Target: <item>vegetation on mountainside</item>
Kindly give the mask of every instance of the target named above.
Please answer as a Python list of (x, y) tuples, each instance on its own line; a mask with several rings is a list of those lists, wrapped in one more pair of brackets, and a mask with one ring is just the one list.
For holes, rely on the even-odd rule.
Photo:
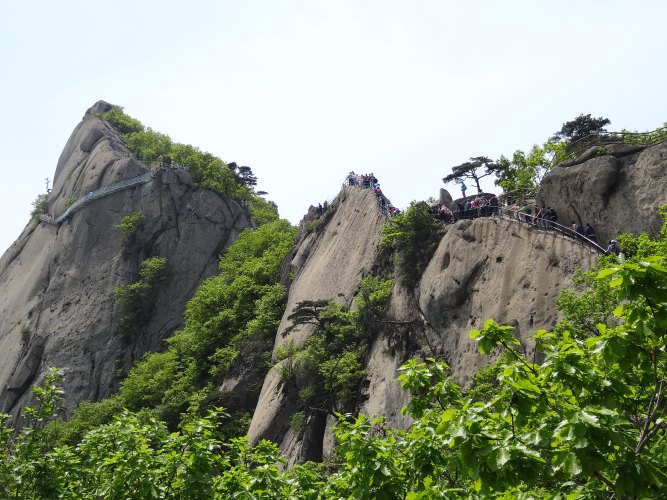
[(503, 193), (506, 195), (513, 193), (535, 193), (544, 175), (551, 166), (551, 157), (555, 154), (556, 144), (547, 142), (541, 147), (536, 145), (527, 153), (517, 149), (509, 159), (503, 155), (496, 161), (497, 171), (497, 177), (494, 183), (503, 189)]
[(553, 141), (559, 141), (565, 139), (569, 141), (575, 141), (593, 134), (606, 131), (604, 127), (612, 122), (609, 119), (604, 117), (594, 118), (589, 114), (581, 114), (573, 120), (567, 122), (562, 125), (561, 129), (554, 134)]
[[(186, 306), (184, 327), (167, 340), (169, 348), (164, 352), (146, 354), (131, 370), (121, 383), (119, 395), (99, 403), (82, 404), (75, 412), (70, 422), (55, 422), (47, 428), (51, 441), (72, 444), (88, 430), (102, 422), (106, 423), (123, 408), (163, 420), (172, 431), (205, 414), (210, 409), (223, 404), (231, 415), (225, 422), (225, 434), (239, 435), (245, 432), (248, 421), (248, 411), (232, 394), (220, 392), (217, 388), (234, 363), (256, 368), (258, 380), (268, 371), (275, 332), (284, 309), (286, 290), (278, 282), (280, 264), (292, 245), (295, 231), (285, 220), (263, 224), (255, 231), (245, 230), (220, 260), (220, 273), (204, 282)], [(116, 294), (122, 304), (127, 303), (128, 315), (141, 305), (144, 292), (162, 273), (149, 273), (140, 271), (140, 281), (119, 288)], [(144, 264), (141, 269), (158, 269)]]
[(122, 312), (120, 325), (125, 337), (137, 333), (145, 324), (150, 317), (159, 285), (166, 280), (168, 271), (167, 259), (163, 257), (152, 257), (142, 262), (139, 267), (138, 280), (132, 283), (120, 285), (113, 290), (115, 299)]
[(115, 227), (121, 231), (123, 243), (127, 245), (135, 236), (144, 223), (145, 219), (144, 215), (142, 211), (139, 211), (123, 216), (120, 221)]
[[(30, 422), (12, 441), (10, 429), (0, 434), (0, 494), (4, 497), (147, 497), (173, 498), (194, 494), (209, 498), (444, 498), (659, 498), (667, 496), (665, 416), (667, 392), (667, 261), (667, 224), (657, 240), (642, 236), (634, 241), (633, 254), (621, 265), (611, 257), (601, 259), (600, 268), (582, 275), (581, 287), (589, 280), (596, 286), (572, 294), (559, 304), (565, 319), (552, 332), (538, 331), (535, 337), (543, 363), (527, 359), (511, 328), (487, 321), (482, 329), (471, 332), (482, 354), (505, 351), (499, 360), (476, 377), (478, 387), (465, 391), (449, 379), (447, 365), (437, 360), (411, 360), (401, 368), (401, 382), (412, 398), (403, 411), (415, 420), (407, 432), (390, 428), (383, 419), (340, 414), (335, 428), (336, 452), (328, 465), (303, 464), (286, 471), (276, 446), (265, 441), (252, 448), (244, 438), (227, 439), (219, 433), (220, 412), (182, 424), (181, 432), (171, 433), (151, 415), (122, 412), (111, 422), (86, 433), (78, 446), (54, 448), (41, 424), (53, 416), (59, 395), (53, 373), (37, 393), (38, 407), (24, 411)], [(335, 310), (334, 326), (320, 325), (340, 333), (348, 327)], [(587, 307), (595, 324), (579, 322)], [(306, 316), (320, 321), (326, 307)], [(647, 257), (644, 253), (658, 249), (661, 254)]]
[[(476, 387), (465, 392), (448, 378), (446, 364), (433, 360), (412, 360), (402, 367), (401, 382), (412, 398), (404, 412), (416, 420), (408, 432), (389, 428), (382, 419), (341, 415), (336, 429), (337, 455), (327, 470), (314, 465), (298, 466), (289, 471), (277, 469), (280, 458), (276, 446), (265, 442), (252, 449), (244, 439), (230, 439), (221, 434), (216, 422), (225, 417), (218, 412), (201, 419), (197, 413), (208, 411), (200, 390), (179, 398), (173, 391), (220, 373), (218, 363), (228, 366), (239, 345), (233, 338), (272, 335), (281, 311), (274, 307), (280, 295), (271, 280), (283, 252), (272, 248), (277, 235), (286, 233), (274, 223), (246, 234), (221, 262), (221, 276), (212, 278), (189, 305), (186, 325), (165, 353), (148, 355), (125, 381), (121, 393), (92, 412), (94, 405), (81, 405), (96, 426), (100, 413), (115, 414), (113, 421), (86, 431), (76, 415), (77, 426), (67, 429), (81, 444), (54, 448), (53, 424), (42, 430), (42, 424), (54, 415), (59, 394), (55, 372), (48, 376), (46, 386), (36, 392), (39, 407), (25, 412), (29, 425), (12, 441), (9, 429), (0, 435), (4, 444), (0, 470), (1, 494), (33, 498), (70, 495), (123, 497), (140, 496), (174, 497), (186, 491), (221, 499), (235, 494), (313, 498), (356, 497), (362, 498), (447, 496), (498, 497), (661, 497), (667, 493), (665, 422), (667, 355), (667, 223), (658, 238), (622, 236), (628, 260), (620, 266), (612, 255), (601, 259), (600, 269), (579, 275), (580, 293), (565, 292), (558, 304), (565, 318), (552, 331), (536, 333), (537, 348), (544, 358), (542, 365), (526, 358), (511, 328), (487, 321), (482, 329), (471, 333), (483, 355), (502, 349), (506, 354), (476, 377)], [(305, 422), (309, 402), (339, 409), (352, 400), (364, 366), (356, 358), (368, 324), (380, 320), (391, 283), (369, 277), (359, 290), (358, 309), (350, 312), (332, 304), (302, 304), (293, 315), (297, 322), (315, 324), (317, 333), (295, 354), (308, 363), (306, 381), (317, 380), (304, 394), (304, 410), (293, 420)], [(156, 418), (156, 404), (167, 408), (174, 403), (184, 414), (180, 433), (171, 433)], [(325, 400), (332, 390), (346, 397)], [(247, 319), (245, 325), (234, 322), (237, 314)], [(188, 413), (188, 405), (201, 405), (196, 412)], [(118, 412), (124, 406), (142, 413)], [(246, 307), (251, 303), (257, 306), (250, 314)]]
[(424, 202), (412, 202), (406, 211), (391, 218), (386, 225), (382, 228), (383, 238), (380, 244), (380, 248), (393, 250), (396, 259), (395, 266), (399, 279), (407, 286), (414, 285), (426, 267), (435, 250), (440, 239), (442, 225), (430, 214), (428, 204)]
[(331, 414), (354, 411), (358, 407), (360, 386), (366, 374), (365, 369), (369, 348), (391, 294), (393, 281), (369, 276), (361, 281), (356, 299), (357, 308), (350, 310), (332, 301), (302, 301), (288, 318), (293, 325), (284, 332), (285, 336), (304, 325), (312, 325), (312, 331), (303, 344), (298, 346), (290, 340), (277, 349), (276, 367), (283, 382), (295, 390), (302, 408), (302, 419), (319, 410)]
[(252, 218), (259, 224), (278, 219), (277, 206), (261, 198), (254, 190), (257, 180), (250, 167), (224, 162), (219, 158), (192, 145), (173, 142), (169, 136), (144, 126), (141, 122), (124, 113), (123, 108), (114, 106), (111, 110), (99, 116), (122, 133), (127, 146), (134, 155), (146, 162), (168, 162), (179, 166), (187, 170), (197, 184), (222, 192), (236, 199), (248, 202)]
[(650, 132), (638, 133), (624, 130), (620, 133), (608, 134), (606, 139), (599, 140), (596, 134), (606, 132), (604, 127), (611, 122), (606, 118), (593, 118), (590, 114), (582, 115), (563, 124), (560, 130), (540, 146), (535, 145), (528, 151), (516, 150), (510, 157), (502, 155), (495, 162), (485, 157), (477, 157), (452, 168), (452, 173), (442, 178), (445, 183), (453, 181), (460, 182), (464, 179), (472, 179), (480, 191), (479, 179), (488, 175), (495, 174), (495, 185), (501, 187), (506, 198), (519, 199), (533, 196), (546, 172), (554, 165), (563, 161), (575, 159), (589, 147), (609, 143), (633, 144), (646, 146), (667, 140), (667, 123), (660, 129)]
[(32, 203), (31, 220), (35, 220), (39, 219), (39, 216), (47, 213), (48, 199), (48, 193), (43, 193), (38, 195)]

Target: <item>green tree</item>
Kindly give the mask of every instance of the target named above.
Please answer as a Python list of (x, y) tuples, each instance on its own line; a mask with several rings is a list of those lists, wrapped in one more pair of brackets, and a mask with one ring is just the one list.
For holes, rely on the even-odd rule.
[(48, 203), (48, 193), (43, 193), (38, 195), (36, 199), (32, 203), (33, 209), (31, 212), (31, 220), (35, 220), (39, 219), (39, 216), (47, 213)]
[[(452, 173), (443, 178), (443, 182), (447, 183), (452, 181), (461, 182), (465, 179), (471, 179), (475, 182), (478, 194), (482, 194), (482, 190), (479, 183), (480, 179), (493, 174), (497, 171), (497, 167), (493, 161), (487, 157), (483, 156), (469, 158), (470, 160), (459, 165), (452, 167)], [(483, 173), (479, 173), (482, 168)]]
[(414, 284), (425, 268), (433, 254), (440, 240), (441, 230), (441, 224), (430, 214), (428, 205), (424, 202), (412, 202), (406, 212), (392, 217), (382, 229), (383, 238), (379, 247), (394, 250), (397, 260), (397, 268), (401, 281), (407, 285)]
[(108, 111), (99, 117), (108, 122), (123, 134), (129, 134), (137, 132), (144, 132), (144, 127), (139, 120), (135, 119), (124, 113), (123, 108), (119, 106), (114, 106)]
[(574, 141), (605, 131), (605, 126), (611, 123), (609, 119), (602, 117), (594, 118), (589, 114), (581, 114), (573, 120), (564, 123), (559, 131), (556, 132), (553, 137), (554, 140), (563, 140)]
[(140, 265), (138, 274), (140, 279), (132, 283), (117, 286), (113, 291), (117, 304), (121, 309), (123, 315), (121, 319), (121, 329), (128, 335), (139, 330), (148, 319), (152, 311), (159, 285), (166, 280), (168, 273), (167, 259), (163, 257), (153, 257), (143, 261)]
[(502, 155), (496, 162), (496, 171), (497, 177), (494, 183), (502, 188), (505, 194), (522, 192), (533, 193), (536, 191), (542, 178), (550, 166), (550, 161), (547, 157), (547, 153), (544, 148), (534, 145), (532, 149), (527, 153), (517, 149), (513, 154), (511, 160)]

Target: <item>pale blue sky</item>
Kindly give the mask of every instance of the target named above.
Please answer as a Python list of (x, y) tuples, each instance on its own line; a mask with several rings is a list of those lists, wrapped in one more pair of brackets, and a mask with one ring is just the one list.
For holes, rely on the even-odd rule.
[(310, 205), (334, 197), (348, 171), (374, 172), (392, 203), (403, 208), (412, 200), (436, 196), (450, 167), (480, 154), (494, 158), (544, 141), (565, 122), (584, 112), (612, 119), (611, 129), (653, 130), (667, 120), (667, 66), (665, 62), (667, 1), (486, 1), (298, 0), (189, 1), (42, 1), (1, 3), (0, 7), (0, 128), (2, 163), (0, 252), (14, 242), (29, 219), (30, 205), (53, 172), (65, 142), (87, 108), (100, 98), (125, 107), (128, 113), (176, 141), (191, 143), (224, 159), (251, 166), (283, 215), (296, 224)]

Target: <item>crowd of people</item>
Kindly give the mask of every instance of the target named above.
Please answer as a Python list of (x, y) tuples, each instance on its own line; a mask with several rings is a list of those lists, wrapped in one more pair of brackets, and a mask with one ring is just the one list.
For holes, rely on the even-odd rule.
[(367, 174), (356, 174), (352, 171), (348, 175), (345, 181), (345, 186), (358, 186), (364, 188), (372, 189), (375, 194), (378, 207), (382, 213), (391, 217), (402, 212), (396, 207), (392, 206), (382, 192), (378, 180), (373, 173)]
[(446, 223), (454, 222), (460, 219), (466, 219), (492, 215), (498, 213), (499, 201), (496, 195), (485, 196), (481, 195), (470, 199), (456, 202), (454, 210), (450, 210), (445, 204), (438, 204), (430, 206), (430, 211), (433, 216)]
[[(455, 202), (453, 210), (443, 203), (430, 205), (430, 213), (444, 223), (452, 223), (462, 219), (468, 219), (498, 214), (500, 207), (499, 199), (495, 194), (487, 195), (481, 194), (474, 197), (465, 197), (466, 184), (461, 183), (462, 199)], [(503, 210), (520, 221), (533, 224), (540, 229), (553, 229), (557, 223), (558, 215), (553, 207), (513, 203), (504, 205)], [(373, 173), (367, 174), (357, 174), (351, 171), (347, 177), (344, 185), (372, 189), (375, 193), (378, 206), (383, 213), (390, 217), (402, 212), (397, 208), (392, 206), (382, 193), (378, 180)], [(592, 225), (588, 222), (584, 227), (572, 220), (570, 228), (573, 237), (585, 239), (597, 244), (597, 235)], [(621, 249), (616, 240), (610, 240), (607, 249), (607, 253), (621, 254)]]

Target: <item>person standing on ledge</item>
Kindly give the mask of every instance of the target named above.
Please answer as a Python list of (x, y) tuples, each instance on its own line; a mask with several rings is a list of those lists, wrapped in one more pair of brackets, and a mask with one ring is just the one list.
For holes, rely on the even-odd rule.
[(466, 197), (465, 193), (467, 189), (467, 187), (464, 182), (461, 182), (460, 187), (463, 199), (464, 198)]

